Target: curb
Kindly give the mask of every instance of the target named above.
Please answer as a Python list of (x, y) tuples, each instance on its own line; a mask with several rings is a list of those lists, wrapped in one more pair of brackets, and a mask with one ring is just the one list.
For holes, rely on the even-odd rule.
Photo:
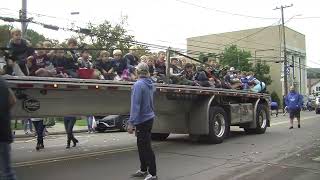
[[(31, 134), (22, 134), (20, 135), (14, 135), (14, 138), (22, 138), (35, 137), (35, 135)], [(49, 136), (52, 135), (57, 135), (66, 134), (66, 133), (65, 131), (62, 131), (58, 132), (49, 132)], [(73, 133), (81, 133), (86, 132), (89, 130), (74, 130)]]

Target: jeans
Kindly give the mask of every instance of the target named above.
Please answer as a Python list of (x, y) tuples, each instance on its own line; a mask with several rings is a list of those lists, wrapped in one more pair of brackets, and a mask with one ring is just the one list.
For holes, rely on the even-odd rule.
[(156, 176), (156, 165), (155, 156), (151, 146), (151, 131), (153, 123), (153, 119), (152, 119), (137, 125), (136, 126), (137, 143), (140, 161), (141, 165), (140, 164), (141, 171), (148, 171), (152, 176)]
[(39, 120), (41, 121), (33, 121), (33, 125), (34, 124), (37, 135), (37, 144), (43, 144), (43, 138), (44, 130), (45, 126), (43, 124), (43, 120)]
[(67, 133), (68, 141), (70, 141), (74, 139), (75, 139), (73, 133), (73, 128), (75, 124), (76, 120), (76, 117), (64, 117), (64, 122), (66, 133)]
[(32, 126), (32, 122), (31, 119), (25, 119), (23, 120), (24, 126), (24, 131), (27, 132), (28, 128), (28, 126), (31, 133), (33, 130)]
[(88, 130), (90, 132), (94, 132), (94, 130), (92, 126), (93, 126), (93, 118), (95, 117), (91, 116), (87, 116), (87, 120)]
[(0, 179), (3, 180), (16, 180), (16, 178), (15, 174), (12, 169), (11, 164), (11, 153), (10, 155), (11, 148), (9, 143), (4, 142), (0, 142)]

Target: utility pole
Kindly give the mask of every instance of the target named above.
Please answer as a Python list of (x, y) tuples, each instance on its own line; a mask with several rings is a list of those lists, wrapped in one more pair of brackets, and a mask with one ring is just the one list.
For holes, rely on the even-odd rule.
[(284, 13), (283, 9), (286, 8), (291, 7), (294, 5), (292, 4), (289, 6), (285, 6), (281, 5), (281, 8), (277, 7), (273, 10), (276, 10), (281, 9), (282, 27), (283, 35), (283, 44), (284, 48), (283, 46), (284, 52), (284, 70), (283, 68), (284, 74), (284, 91), (285, 89), (284, 93), (285, 97), (288, 93), (288, 83), (287, 72), (288, 66), (287, 68), (288, 64), (287, 60), (286, 43), (285, 32)]
[(27, 24), (27, 0), (22, 0), (22, 9), (20, 11), (19, 17), (21, 21), (21, 25), (22, 37), (25, 37), (26, 36)]

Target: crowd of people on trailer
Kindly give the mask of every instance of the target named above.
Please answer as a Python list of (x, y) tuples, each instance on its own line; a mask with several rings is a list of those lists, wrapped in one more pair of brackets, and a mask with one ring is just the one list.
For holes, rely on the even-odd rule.
[[(137, 78), (135, 71), (135, 67), (141, 62), (146, 63), (149, 67), (150, 76), (154, 82), (161, 83), (166, 81), (166, 53), (162, 51), (159, 52), (157, 57), (148, 54), (138, 57), (136, 51), (139, 47), (135, 46), (130, 47), (129, 52), (124, 55), (121, 50), (117, 49), (113, 50), (112, 55), (107, 50), (102, 50), (95, 61), (88, 50), (78, 50), (78, 43), (76, 39), (70, 38), (67, 42), (68, 50), (63, 50), (62, 46), (58, 46), (54, 47), (59, 50), (46, 50), (52, 48), (52, 44), (48, 41), (43, 42), (39, 42), (36, 46), (35, 50), (28, 41), (22, 38), (20, 29), (13, 29), (11, 32), (11, 38), (8, 44), (9, 49), (6, 58), (6, 64), (0, 72), (2, 74), (6, 74), (16, 76), (61, 77), (59, 78), (78, 78), (123, 81), (135, 81)], [(170, 69), (169, 75), (170, 79), (170, 83), (174, 84), (220, 88), (248, 90), (255, 92), (262, 92), (265, 88), (265, 83), (255, 78), (253, 72), (241, 72), (232, 67), (222, 67), (214, 61), (208, 61), (205, 65), (197, 64), (187, 63), (185, 57), (173, 57), (169, 59)]]

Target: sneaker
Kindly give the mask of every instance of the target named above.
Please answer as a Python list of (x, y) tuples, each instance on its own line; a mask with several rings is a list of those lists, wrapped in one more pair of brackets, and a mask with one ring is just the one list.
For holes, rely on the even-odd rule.
[(153, 176), (150, 174), (148, 174), (145, 178), (144, 180), (157, 180), (159, 178), (157, 176)]
[(147, 173), (149, 172), (145, 171), (138, 170), (138, 171), (130, 176), (135, 177), (145, 177), (149, 174)]
[(289, 128), (289, 129), (293, 129), (293, 126), (292, 126), (290, 127)]

